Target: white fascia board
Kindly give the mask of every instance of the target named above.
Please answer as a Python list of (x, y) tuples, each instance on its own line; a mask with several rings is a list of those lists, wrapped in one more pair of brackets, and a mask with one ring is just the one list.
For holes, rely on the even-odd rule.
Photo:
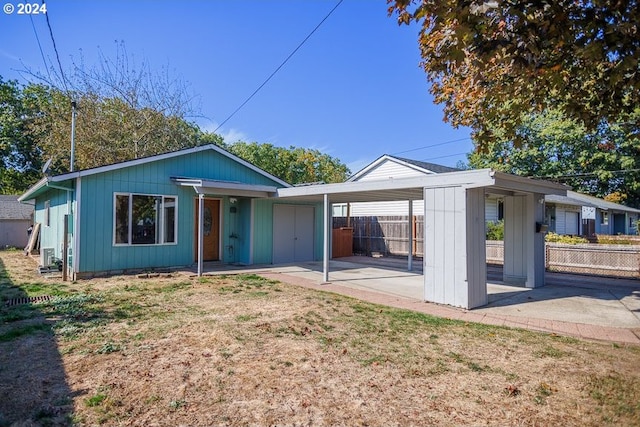
[(20, 196), (19, 196), (17, 200), (22, 203), (23, 202), (27, 200), (30, 200), (32, 194), (33, 194), (40, 189), (46, 185), (48, 181), (48, 177), (44, 177), (46, 178), (43, 178), (27, 190)]
[(495, 179), (495, 186), (504, 189), (529, 193), (551, 194), (556, 195), (565, 196), (570, 188), (571, 187), (542, 180), (537, 180), (513, 175), (501, 172), (492, 171), (493, 176)]
[(272, 175), (266, 172), (254, 165), (213, 144), (195, 147), (188, 149), (171, 152), (123, 162), (65, 174), (52, 177), (51, 180), (58, 182), (73, 178), (92, 175), (105, 172), (121, 169), (127, 167), (135, 166), (152, 162), (204, 151), (211, 150), (215, 151), (244, 166), (272, 180), (285, 187), (290, 187), (291, 185)]
[(381, 156), (354, 174), (348, 179), (344, 182), (356, 182), (359, 178), (367, 173), (374, 168), (378, 166), (384, 160), (389, 157), (386, 154)]
[(177, 185), (193, 187), (197, 194), (212, 194), (251, 197), (269, 197), (275, 195), (278, 187), (272, 186), (245, 184), (240, 182), (218, 181), (188, 178), (171, 178)]
[(278, 197), (293, 197), (356, 192), (395, 190), (399, 190), (413, 188), (434, 188), (451, 186), (480, 187), (494, 185), (494, 179), (489, 168), (476, 170), (427, 175), (420, 177), (381, 180), (379, 181), (360, 181), (330, 184), (323, 184), (310, 186), (286, 188), (281, 188), (277, 190)]

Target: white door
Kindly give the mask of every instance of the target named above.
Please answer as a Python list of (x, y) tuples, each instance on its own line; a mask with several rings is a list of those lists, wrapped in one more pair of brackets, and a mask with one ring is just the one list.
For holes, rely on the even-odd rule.
[(314, 260), (314, 208), (310, 206), (282, 205), (274, 205), (273, 234), (273, 264), (296, 262), (309, 261)]
[(575, 235), (579, 235), (579, 230), (578, 226), (579, 220), (579, 216), (578, 212), (567, 211), (565, 214), (565, 234)]

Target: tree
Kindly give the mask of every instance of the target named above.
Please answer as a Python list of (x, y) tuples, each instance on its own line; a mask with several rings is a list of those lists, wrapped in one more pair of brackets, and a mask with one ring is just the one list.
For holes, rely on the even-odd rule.
[(248, 143), (240, 141), (226, 146), (230, 152), (290, 184), (296, 184), (318, 182), (333, 183), (345, 181), (351, 171), (337, 159), (316, 150), (291, 146), (290, 148), (277, 147), (270, 144), (260, 144), (256, 142)]
[(0, 194), (14, 194), (19, 193), (37, 181), (41, 175), (40, 170), (42, 166), (41, 153), (37, 143), (37, 137), (30, 130), (30, 125), (33, 119), (37, 116), (38, 112), (32, 108), (31, 102), (33, 95), (30, 91), (26, 91), (15, 81), (4, 81), (0, 75)]
[(570, 185), (574, 190), (633, 206), (640, 206), (640, 127), (634, 125), (640, 116), (640, 109), (625, 118), (628, 124), (607, 125), (601, 124), (595, 132), (589, 132), (581, 123), (564, 117), (558, 110), (552, 110), (536, 115), (524, 115), (521, 119), (522, 124), (515, 130), (519, 143), (514, 143), (514, 138), (508, 138), (501, 128), (494, 131), (495, 139), (485, 144), (484, 149), (478, 149), (468, 156), (470, 166), (476, 168), (488, 167), (501, 171), (523, 176), (544, 178), (561, 182)]
[(522, 113), (539, 113), (551, 107), (558, 107), (566, 117), (578, 120), (590, 131), (595, 131), (602, 122), (611, 123), (622, 122), (640, 102), (640, 39), (639, 35), (640, 6), (636, 0), (617, 1), (563, 0), (517, 1), (498, 0), (461, 2), (450, 0), (388, 0), (390, 15), (395, 13), (400, 24), (416, 23), (421, 26), (418, 40), (424, 68), (436, 102), (444, 104), (445, 119), (455, 125), (472, 127), (475, 141), (482, 146), (492, 140), (497, 132), (517, 143), (516, 130), (521, 122)]
[(165, 67), (154, 73), (146, 60), (138, 63), (127, 52), (123, 42), (116, 42), (116, 54), (112, 59), (99, 50), (99, 64), (92, 68), (86, 67), (83, 55), (78, 62), (73, 60), (72, 72), (64, 75), (52, 68), (47, 75), (26, 70), (26, 74), (43, 83), (29, 85), (36, 95), (34, 101), (36, 109), (41, 113), (33, 120), (32, 129), (41, 136), (38, 142), (44, 156), (54, 158), (52, 172), (62, 172), (70, 170), (69, 160), (71, 125), (71, 101), (77, 104), (75, 168), (88, 168), (190, 147), (200, 144), (203, 134), (197, 126), (187, 119), (196, 115), (193, 105), (194, 97), (182, 80), (173, 77)]

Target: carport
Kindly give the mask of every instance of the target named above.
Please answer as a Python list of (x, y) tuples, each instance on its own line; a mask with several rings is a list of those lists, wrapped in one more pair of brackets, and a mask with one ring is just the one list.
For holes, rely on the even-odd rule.
[[(492, 193), (504, 197), (505, 251), (503, 282), (532, 288), (544, 286), (544, 195), (566, 195), (567, 187), (545, 181), (519, 177), (486, 169), (454, 172), (411, 178), (312, 185), (278, 189), (276, 198), (323, 203), (323, 281), (330, 282), (329, 264), (331, 243), (331, 203), (390, 201), (407, 201), (411, 215), (412, 200), (424, 200), (424, 231), (423, 300), (470, 309), (488, 304), (487, 287), (484, 198)], [(413, 260), (409, 257), (409, 270)]]

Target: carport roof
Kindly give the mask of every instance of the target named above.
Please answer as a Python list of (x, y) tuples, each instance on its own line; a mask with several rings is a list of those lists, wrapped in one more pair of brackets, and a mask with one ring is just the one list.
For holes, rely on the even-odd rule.
[(424, 196), (424, 188), (439, 188), (461, 186), (467, 188), (476, 188), (485, 187), (490, 192), (515, 195), (531, 193), (565, 195), (569, 187), (546, 181), (520, 177), (487, 169), (444, 173), (411, 178), (391, 179), (376, 181), (362, 181), (328, 184), (311, 185), (277, 189), (277, 197), (303, 201), (322, 201), (326, 193), (332, 203), (385, 201), (400, 200), (422, 200)]

